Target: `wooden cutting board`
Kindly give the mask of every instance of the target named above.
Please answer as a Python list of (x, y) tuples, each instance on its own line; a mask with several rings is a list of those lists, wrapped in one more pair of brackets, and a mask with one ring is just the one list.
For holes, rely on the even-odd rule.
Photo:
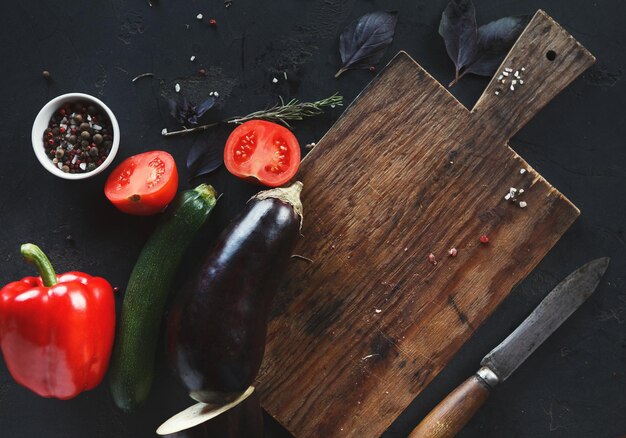
[[(265, 360), (258, 382), (264, 408), (297, 437), (378, 437), (441, 370), (477, 328), (512, 290), (541, 260), (579, 214), (579, 210), (508, 147), (507, 141), (559, 92), (593, 63), (595, 58), (544, 12), (538, 11), (501, 66), (519, 72), (525, 83), (512, 90), (494, 77), (472, 111), (468, 110), (404, 52), (399, 53), (360, 95), (302, 163), (299, 178), (304, 183), (303, 200), (305, 208), (303, 237), (295, 252), (312, 260), (293, 259), (276, 299), (269, 330)], [(526, 209), (503, 199), (510, 187), (522, 188)], [(448, 257), (450, 247), (458, 248), (457, 257)], [(489, 244), (478, 242), (482, 234), (489, 236)], [(428, 256), (433, 253), (438, 264), (429, 263)], [(567, 114), (563, 114), (564, 124), (554, 129), (565, 129)]]

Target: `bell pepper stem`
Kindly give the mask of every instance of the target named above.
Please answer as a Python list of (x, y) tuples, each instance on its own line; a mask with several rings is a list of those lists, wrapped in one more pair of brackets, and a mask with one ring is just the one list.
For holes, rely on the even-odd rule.
[(58, 281), (54, 270), (50, 261), (43, 251), (36, 245), (29, 243), (21, 245), (21, 253), (25, 260), (30, 263), (35, 265), (42, 279), (44, 286), (49, 287), (54, 286)]

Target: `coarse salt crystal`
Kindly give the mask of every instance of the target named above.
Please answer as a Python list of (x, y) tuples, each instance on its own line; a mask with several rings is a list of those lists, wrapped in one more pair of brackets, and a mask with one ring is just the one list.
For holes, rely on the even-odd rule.
[(498, 80), (502, 80), (503, 79), (503, 75), (502, 74), (498, 76), (497, 79)]
[(199, 13), (196, 17), (198, 20), (202, 20), (203, 18), (203, 14)]
[(509, 193), (507, 193), (504, 198), (506, 200), (510, 200), (511, 198), (511, 194)]
[(499, 93), (501, 92), (496, 90), (494, 94), (497, 95), (501, 94)]
[(524, 81), (520, 79), (519, 83), (522, 85), (524, 84)]
[(190, 61), (192, 62), (195, 61), (196, 57), (197, 56), (193, 55), (190, 57)]
[(380, 309), (375, 309), (375, 312), (378, 314), (382, 312), (382, 310)]
[(178, 94), (180, 92), (181, 88), (181, 87), (177, 82), (175, 85), (175, 90)]
[(526, 173), (527, 171), (527, 169), (523, 168), (521, 169), (520, 170), (520, 174), (522, 174), (522, 175)]
[(75, 155), (73, 158), (71, 163), (74, 164), (75, 164), (78, 159), (78, 155)]
[(516, 85), (518, 81), (516, 80), (512, 80), (512, 85)]
[(102, 126), (95, 124), (93, 124), (92, 128), (97, 131), (99, 131), (103, 129)]
[(79, 166), (81, 170), (86, 170), (87, 164), (88, 163), (83, 163), (85, 162), (81, 163), (80, 164)]
[(520, 189), (518, 193), (520, 194), (520, 195), (524, 193), (524, 189)]
[(272, 80), (272, 82), (275, 83), (273, 84), (278, 83), (278, 79), (274, 77)]
[(214, 92), (213, 93), (214, 97), (217, 97), (215, 98), (219, 97), (219, 93), (216, 91)]
[(522, 201), (519, 203), (519, 207), (521, 208), (525, 208), (527, 205), (528, 204), (524, 201)]
[(512, 72), (513, 71), (512, 68), (505, 68), (505, 71), (508, 72)]
[(167, 128), (163, 128), (161, 132), (162, 135), (166, 135), (168, 132)]
[(517, 191), (517, 189), (513, 187), (510, 187), (509, 193), (510, 192), (513, 196)]
[(503, 75), (508, 77), (509, 75), (509, 73), (505, 71), (505, 72), (502, 73)]
[(510, 87), (511, 92), (512, 91), (516, 90), (515, 89), (515, 88), (512, 84)]

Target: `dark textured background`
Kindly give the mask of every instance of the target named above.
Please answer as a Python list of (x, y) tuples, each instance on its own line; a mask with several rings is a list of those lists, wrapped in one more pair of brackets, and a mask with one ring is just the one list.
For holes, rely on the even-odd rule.
[[(155, 223), (154, 218), (135, 218), (116, 212), (101, 192), (107, 173), (83, 182), (65, 182), (44, 171), (31, 151), (30, 128), (37, 111), (53, 96), (77, 90), (101, 97), (119, 118), (123, 138), (117, 160), (156, 147), (172, 152), (180, 168), (182, 189), (206, 180), (225, 193), (208, 228), (191, 253), (199, 254), (219, 229), (238, 211), (256, 188), (233, 178), (222, 168), (212, 176), (188, 183), (185, 168), (186, 153), (195, 141), (222, 144), (225, 133), (167, 140), (159, 136), (163, 127), (176, 128), (159, 97), (163, 91), (170, 93), (176, 81), (193, 97), (219, 90), (222, 104), (212, 117), (247, 113), (275, 102), (279, 96), (311, 100), (339, 91), (350, 102), (373, 76), (367, 71), (350, 71), (337, 80), (332, 77), (339, 65), (337, 35), (348, 22), (368, 11), (391, 8), (400, 11), (396, 37), (382, 64), (400, 49), (406, 50), (437, 79), (448, 84), (454, 73), (436, 29), (446, 0), (367, 1), (363, 0), (235, 0), (227, 10), (221, 0), (161, 0), (151, 9), (147, 0), (69, 1), (2, 1), (0, 7), (1, 116), (0, 205), (0, 282), (8, 282), (33, 272), (19, 259), (19, 244), (30, 240), (45, 248), (59, 271), (77, 269), (104, 276), (123, 290), (137, 255)], [(624, 207), (626, 184), (625, 119), (626, 87), (622, 78), (626, 55), (626, 2), (615, 0), (476, 0), (479, 22), (544, 8), (598, 58), (597, 65), (563, 92), (511, 141), (512, 147), (582, 210), (582, 215), (540, 266), (521, 284), (384, 436), (401, 438), (443, 396), (476, 369), (481, 357), (509, 333), (562, 277), (591, 258), (608, 255), (614, 260), (597, 293), (504, 384), (462, 433), (462, 437), (614, 437), (626, 434), (626, 322)], [(159, 423), (191, 403), (161, 360), (150, 401), (137, 413), (125, 416), (114, 407), (106, 385), (66, 402), (41, 399), (14, 383), (0, 360), (0, 436), (5, 437), (150, 437)], [(297, 124), (294, 129), (302, 145), (319, 139), (342, 112), (338, 107), (321, 117)], [(486, 79), (467, 77), (451, 91), (470, 108), (486, 84)], [(286, 437), (277, 424), (268, 422), (268, 436)], [(152, 71), (158, 76), (131, 83), (133, 76)], [(207, 79), (199, 82), (196, 72), (201, 66), (209, 70)], [(205, 24), (210, 16), (219, 20), (216, 30)], [(53, 75), (48, 83), (40, 74), (45, 68)], [(205, 15), (205, 23), (195, 20), (199, 11)]]

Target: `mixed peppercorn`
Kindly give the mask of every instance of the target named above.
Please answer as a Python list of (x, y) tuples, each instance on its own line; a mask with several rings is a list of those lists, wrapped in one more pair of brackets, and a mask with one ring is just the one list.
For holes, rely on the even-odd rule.
[(110, 120), (102, 109), (85, 100), (71, 103), (67, 103), (56, 111), (50, 119), (48, 126), (43, 135), (44, 145), (48, 157), (62, 171), (68, 173), (86, 173), (94, 170), (104, 162), (110, 152), (113, 142), (113, 133)]

